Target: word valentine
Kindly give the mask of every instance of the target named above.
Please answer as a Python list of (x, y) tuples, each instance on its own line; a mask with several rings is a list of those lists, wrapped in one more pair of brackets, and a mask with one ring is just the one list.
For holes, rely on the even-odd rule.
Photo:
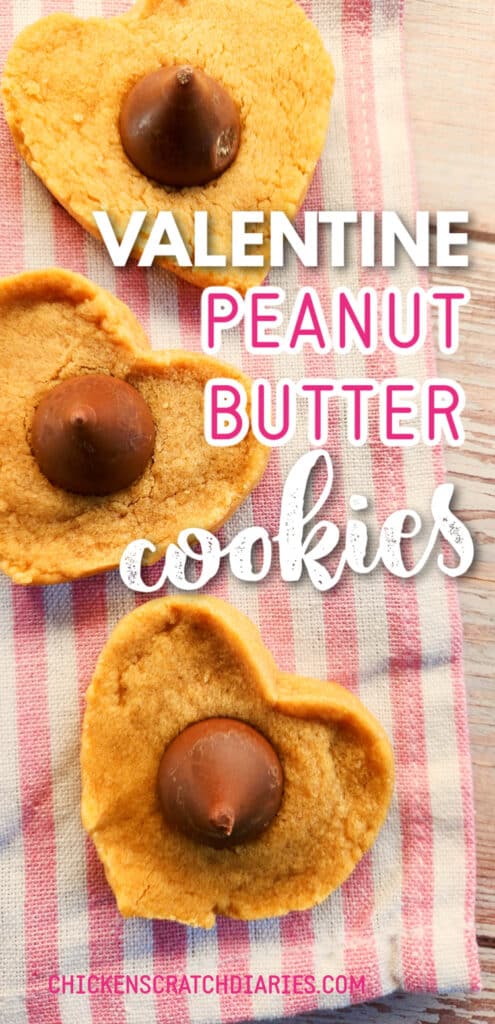
[[(190, 591), (201, 589), (218, 574), (222, 559), (228, 558), (231, 572), (240, 581), (257, 583), (266, 577), (272, 565), (273, 547), (277, 544), (281, 578), (287, 582), (298, 582), (305, 570), (316, 590), (324, 592), (336, 586), (346, 568), (359, 575), (369, 574), (381, 563), (389, 573), (404, 580), (416, 575), (425, 567), (438, 544), (437, 565), (441, 572), (453, 578), (466, 572), (473, 560), (474, 548), (470, 532), (449, 507), (455, 488), (450, 484), (438, 485), (431, 500), (432, 526), (421, 555), (415, 564), (410, 565), (410, 554), (406, 564), (401, 545), (418, 536), (423, 528), (421, 517), (411, 509), (399, 510), (388, 516), (381, 528), (378, 547), (373, 556), (368, 553), (369, 539), (366, 523), (356, 518), (349, 519), (345, 532), (343, 549), (332, 567), (323, 564), (336, 550), (341, 540), (341, 533), (337, 525), (327, 518), (317, 519), (331, 493), (333, 482), (333, 467), (330, 455), (323, 449), (304, 454), (290, 470), (283, 490), (278, 534), (271, 538), (267, 530), (259, 525), (241, 530), (223, 549), (216, 535), (203, 529), (192, 528), (181, 531), (177, 543), (167, 546), (162, 573), (155, 583), (147, 584), (142, 577), (143, 561), (146, 555), (156, 555), (156, 547), (147, 539), (136, 540), (126, 547), (120, 560), (120, 575), (125, 585), (135, 592), (150, 593), (160, 590), (168, 582), (181, 590)], [(350, 507), (356, 514), (369, 508), (366, 496), (355, 494), (350, 497)], [(448, 565), (441, 547), (442, 538), (458, 561), (455, 565)], [(311, 508), (310, 495), (320, 493)], [(319, 462), (318, 471), (311, 479)]]
[[(170, 210), (161, 210), (151, 223), (146, 211), (134, 211), (123, 229), (114, 227), (106, 211), (93, 211), (93, 219), (115, 267), (125, 266), (132, 255), (139, 255), (139, 266), (149, 267), (158, 259), (168, 258), (181, 267), (267, 267), (283, 267), (290, 249), (304, 267), (316, 267), (321, 259), (322, 244), (326, 245), (328, 253), (324, 260), (332, 267), (345, 267), (347, 245), (354, 240), (359, 250), (356, 260), (363, 267), (394, 267), (399, 256), (404, 253), (416, 267), (465, 267), (469, 265), (468, 254), (455, 251), (468, 245), (468, 233), (452, 229), (469, 222), (468, 211), (439, 211), (433, 215), (426, 211), (416, 213), (414, 230), (410, 231), (396, 212), (316, 211), (307, 211), (301, 218), (301, 226), (298, 230), (284, 212), (232, 211), (228, 252), (219, 252), (216, 246), (209, 246), (215, 229), (206, 211), (196, 211), (193, 216), (191, 238), (182, 234), (180, 222)], [(430, 260), (430, 230), (435, 230), (435, 258)]]

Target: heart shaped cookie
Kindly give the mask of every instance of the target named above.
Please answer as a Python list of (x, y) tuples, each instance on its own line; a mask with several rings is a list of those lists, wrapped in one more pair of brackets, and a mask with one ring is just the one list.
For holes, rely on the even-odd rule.
[[(209, 447), (203, 432), (203, 394), (206, 381), (222, 375), (246, 382), (234, 369), (207, 357), (179, 351), (152, 352), (142, 329), (128, 309), (111, 295), (79, 275), (57, 269), (23, 274), (0, 281), (0, 567), (19, 583), (57, 583), (116, 567), (127, 543), (143, 535), (151, 538), (161, 553), (183, 528), (195, 526), (215, 530), (233, 513), (260, 479), (270, 453), (249, 434), (234, 448)], [(69, 424), (81, 442), (76, 454), (83, 462), (77, 471), (90, 476), (82, 493), (72, 493), (72, 483), (59, 485), (65, 454), (60, 448), (60, 424), (66, 428), (67, 383), (77, 381), (92, 385), (78, 399)], [(110, 450), (104, 447), (102, 464), (98, 462), (98, 423), (102, 419), (105, 432), (113, 400), (106, 395), (109, 385), (119, 388), (115, 404), (121, 418), (110, 433)], [(140, 462), (138, 468), (131, 466), (131, 481), (126, 487), (115, 473), (115, 462), (121, 457), (123, 452), (126, 472), (130, 454)], [(110, 493), (93, 486), (91, 474), (101, 468), (115, 480)], [(49, 404), (62, 391), (62, 412)], [(74, 451), (69, 457), (69, 473), (74, 471)], [(47, 448), (52, 467), (41, 459)], [(146, 421), (143, 431), (139, 424), (143, 414)]]
[[(194, 252), (194, 211), (205, 210), (210, 216), (210, 251), (227, 255), (227, 267), (186, 268), (165, 257), (161, 261), (170, 270), (200, 286), (224, 283), (243, 291), (262, 280), (269, 268), (231, 268), (231, 211), (283, 211), (293, 219), (302, 202), (324, 144), (334, 77), (332, 65), (318, 32), (294, 0), (155, 0), (141, 0), (126, 14), (115, 18), (82, 20), (65, 14), (51, 14), (21, 32), (7, 59), (3, 80), (3, 97), (8, 123), (20, 154), (58, 200), (85, 229), (98, 236), (92, 211), (103, 210), (110, 215), (116, 235), (121, 238), (133, 210), (146, 210), (149, 215), (133, 254), (141, 254), (153, 219), (161, 209), (174, 213), (190, 255)], [(158, 69), (186, 65), (200, 69), (227, 91), (238, 111), (240, 122), (240, 147), (235, 159), (223, 174), (206, 184), (179, 189), (162, 186), (137, 169), (124, 150), (118, 125), (123, 102), (135, 84)]]
[(171, 919), (206, 928), (213, 926), (216, 913), (243, 919), (264, 918), (314, 906), (345, 880), (375, 839), (386, 816), (393, 788), (393, 754), (382, 727), (355, 696), (339, 685), (280, 672), (252, 622), (221, 599), (204, 598), (168, 598), (150, 601), (121, 620), (101, 654), (88, 692), (82, 739), (82, 819), (94, 842), (122, 915)]

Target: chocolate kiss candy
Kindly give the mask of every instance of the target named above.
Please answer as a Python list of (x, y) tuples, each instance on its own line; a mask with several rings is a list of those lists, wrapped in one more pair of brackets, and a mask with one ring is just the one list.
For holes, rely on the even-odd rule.
[(201, 70), (186, 65), (160, 68), (139, 80), (129, 92), (122, 105), (119, 125), (122, 144), (128, 158), (145, 175), (165, 185), (179, 187), (203, 185), (220, 175), (234, 160), (239, 146), (240, 130), (239, 116), (233, 100), (220, 84)]
[(190, 725), (172, 741), (163, 754), (158, 773), (158, 790), (165, 820), (190, 838), (209, 846), (225, 849), (255, 838), (267, 828), (279, 810), (283, 791), (283, 771), (275, 750), (258, 731), (241, 721), (227, 718), (212, 718)]
[(149, 408), (138, 391), (119, 378), (96, 373), (67, 379), (58, 384), (42, 399), (35, 412), (32, 424), (32, 449), (42, 473), (55, 485), (67, 491), (88, 495), (106, 495), (128, 486), (141, 476), (153, 451), (155, 439), (155, 429)]

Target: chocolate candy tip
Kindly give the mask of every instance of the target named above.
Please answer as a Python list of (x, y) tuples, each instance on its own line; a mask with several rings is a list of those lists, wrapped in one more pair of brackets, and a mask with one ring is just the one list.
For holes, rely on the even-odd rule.
[(141, 394), (124, 380), (102, 374), (88, 374), (67, 379), (55, 385), (40, 402), (35, 411), (31, 428), (31, 441), (32, 451), (42, 473), (52, 484), (68, 492), (85, 495), (104, 496), (131, 485), (142, 475), (153, 452), (155, 440), (155, 429), (151, 413)]
[(158, 771), (158, 792), (165, 822), (199, 844), (221, 849), (235, 846), (257, 838), (269, 827), (279, 810), (283, 794), (283, 771), (277, 753), (265, 737), (250, 725), (239, 720), (227, 718), (211, 718), (189, 725), (165, 748)]
[(136, 82), (124, 99), (120, 112), (119, 129), (124, 152), (136, 168), (149, 178), (169, 187), (180, 188), (204, 185), (224, 172), (236, 157), (240, 140), (240, 119), (234, 100), (222, 85), (203, 71), (190, 65), (174, 66), (155, 70)]

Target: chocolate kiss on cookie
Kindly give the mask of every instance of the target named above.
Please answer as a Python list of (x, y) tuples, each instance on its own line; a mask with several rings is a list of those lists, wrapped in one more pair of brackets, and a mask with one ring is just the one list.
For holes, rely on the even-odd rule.
[(194, 185), (204, 185), (224, 172), (236, 157), (240, 138), (239, 114), (229, 94), (214, 80), (198, 69), (186, 65), (162, 68), (147, 75), (135, 84), (123, 101), (120, 112), (119, 127), (123, 147), (130, 160), (144, 174), (166, 185), (181, 188)]
[[(227, 255), (227, 267), (181, 268), (168, 258), (160, 258), (164, 266), (197, 285), (226, 284), (243, 291), (262, 280), (270, 268), (231, 268), (231, 211), (262, 211), (268, 221), (270, 211), (283, 211), (292, 219), (301, 205), (325, 141), (335, 72), (319, 33), (294, 0), (141, 0), (124, 15), (84, 20), (65, 14), (51, 14), (21, 32), (6, 61), (2, 90), (7, 121), (20, 154), (58, 200), (84, 228), (99, 238), (92, 211), (107, 211), (120, 238), (134, 210), (147, 210), (150, 215), (136, 246), (134, 257), (141, 254), (153, 218), (163, 209), (173, 211), (189, 251), (193, 251), (194, 211), (205, 210), (210, 216), (209, 251)], [(192, 70), (192, 78), (178, 88), (176, 73)], [(184, 125), (184, 139), (175, 129), (178, 121)], [(268, 225), (263, 253), (268, 254)]]
[(158, 790), (165, 821), (190, 838), (202, 844), (218, 848), (233, 847), (257, 837), (269, 827), (279, 810), (283, 792), (283, 772), (276, 751), (257, 730), (237, 719), (214, 717), (188, 725), (165, 749), (158, 771)]
[(145, 604), (120, 621), (100, 656), (87, 696), (82, 738), (82, 819), (94, 842), (122, 915), (169, 919), (207, 928), (214, 924), (216, 914), (245, 919), (265, 918), (311, 907), (343, 883), (376, 838), (386, 816), (393, 788), (393, 753), (383, 728), (357, 698), (340, 685), (280, 672), (252, 622), (233, 607), (214, 597), (159, 599)]
[(227, 449), (209, 446), (204, 438), (203, 395), (206, 382), (213, 377), (228, 377), (248, 383), (236, 370), (207, 357), (180, 351), (152, 352), (144, 332), (127, 307), (109, 293), (80, 276), (67, 271), (45, 270), (0, 280), (0, 568), (19, 583), (57, 583), (116, 567), (128, 542), (146, 536), (157, 546), (157, 557), (187, 526), (216, 530), (242, 502), (263, 475), (269, 452), (249, 433), (240, 444)]

